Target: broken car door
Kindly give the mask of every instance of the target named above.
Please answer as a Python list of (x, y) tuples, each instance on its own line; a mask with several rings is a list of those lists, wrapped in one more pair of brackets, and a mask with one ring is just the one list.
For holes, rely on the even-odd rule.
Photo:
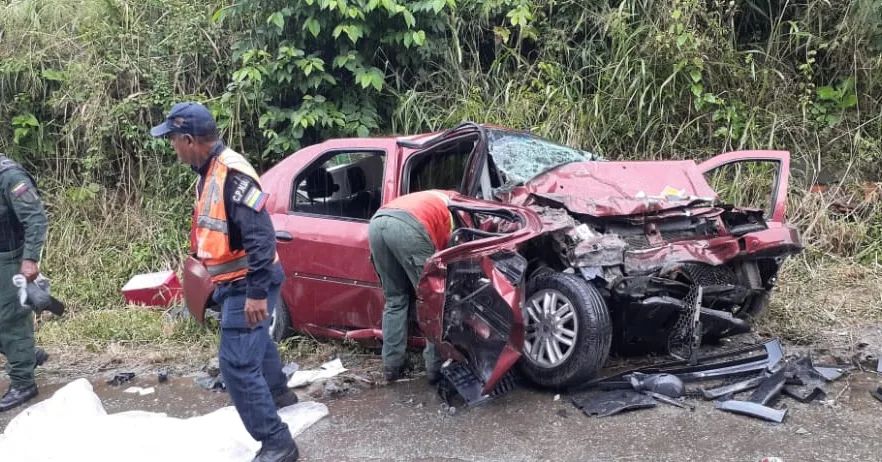
[(786, 151), (738, 151), (719, 155), (699, 164), (699, 168), (705, 175), (711, 185), (723, 201), (738, 206), (764, 209), (767, 221), (781, 224), (785, 222), (787, 191), (789, 182), (790, 162), (790, 154)]
[[(541, 221), (535, 213), (527, 209), (471, 199), (459, 195), (452, 201), (451, 210), (458, 217), (469, 216), (468, 222), (460, 220), (450, 247), (434, 255), (427, 263), (418, 288), (418, 318), (421, 330), (436, 344), (443, 357), (453, 360), (465, 368), (463, 380), (475, 384), (474, 393), (484, 396), (490, 393), (520, 357), (524, 340), (524, 324), (522, 309), (527, 262), (517, 251), (517, 245), (537, 235), (541, 230)], [(488, 232), (477, 227), (468, 227), (465, 223), (477, 224), (489, 218), (510, 222), (513, 230), (505, 233)]]

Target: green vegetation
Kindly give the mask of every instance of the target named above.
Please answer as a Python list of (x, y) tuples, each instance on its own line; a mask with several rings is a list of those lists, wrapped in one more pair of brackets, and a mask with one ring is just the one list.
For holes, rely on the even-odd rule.
[[(467, 119), (524, 129), (614, 159), (701, 158), (734, 149), (787, 149), (794, 159), (789, 216), (802, 230), (809, 250), (789, 264), (781, 280), (792, 299), (776, 301), (769, 328), (789, 332), (841, 322), (843, 317), (796, 316), (799, 287), (822, 287), (830, 274), (859, 272), (870, 293), (878, 294), (882, 236), (879, 190), (872, 190), (882, 171), (882, 3), (877, 0), (605, 0), (256, 0), (242, 3), (223, 0), (9, 0), (0, 5), (0, 149), (25, 162), (38, 174), (53, 220), (44, 266), (76, 313), (120, 307), (119, 287), (134, 273), (176, 267), (184, 249), (193, 175), (177, 164), (166, 143), (148, 138), (146, 132), (176, 100), (204, 100), (219, 119), (228, 141), (264, 168), (297, 148), (329, 137), (436, 130)], [(746, 184), (762, 186), (766, 172), (736, 172)], [(797, 308), (819, 311), (825, 302), (807, 302)], [(817, 182), (827, 185), (824, 192), (808, 192)], [(855, 316), (880, 319), (867, 309)], [(811, 326), (793, 319), (812, 319)]]

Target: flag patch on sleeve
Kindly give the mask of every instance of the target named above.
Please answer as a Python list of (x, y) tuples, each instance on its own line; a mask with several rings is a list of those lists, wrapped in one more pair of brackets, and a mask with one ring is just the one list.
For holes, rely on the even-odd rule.
[(242, 201), (243, 204), (252, 209), (256, 211), (261, 211), (263, 208), (269, 196), (269, 194), (262, 192), (258, 188), (252, 187), (245, 196)]
[(26, 181), (21, 181), (12, 188), (12, 193), (16, 198), (20, 197), (29, 191), (29, 187)]

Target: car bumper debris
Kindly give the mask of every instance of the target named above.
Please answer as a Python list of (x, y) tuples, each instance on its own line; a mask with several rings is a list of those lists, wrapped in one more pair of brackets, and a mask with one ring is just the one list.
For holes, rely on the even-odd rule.
[[(573, 403), (590, 416), (604, 416), (634, 408), (650, 407), (630, 404), (643, 402), (633, 396), (636, 394), (682, 408), (694, 407), (678, 398), (702, 398), (713, 401), (716, 409), (779, 423), (783, 421), (789, 409), (773, 407), (782, 395), (804, 403), (811, 402), (826, 395), (827, 384), (840, 378), (847, 372), (847, 368), (814, 365), (810, 356), (786, 357), (780, 341), (773, 339), (763, 343), (735, 350), (698, 357), (697, 364), (690, 365), (688, 358), (630, 370), (592, 381), (580, 389), (584, 391), (573, 398)], [(751, 390), (748, 399), (736, 399), (735, 396)], [(606, 408), (596, 401), (602, 399), (612, 400)], [(882, 402), (882, 386), (874, 395)]]

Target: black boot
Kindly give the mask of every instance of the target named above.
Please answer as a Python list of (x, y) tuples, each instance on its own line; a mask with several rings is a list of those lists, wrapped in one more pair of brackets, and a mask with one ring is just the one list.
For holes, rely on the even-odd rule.
[(35, 347), (36, 366), (40, 366), (44, 364), (48, 359), (49, 355), (44, 349), (37, 347), (36, 349)]
[(16, 407), (23, 404), (38, 395), (38, 391), (35, 384), (27, 387), (13, 387), (11, 386), (0, 400), (0, 412), (2, 412)]
[(271, 448), (262, 447), (252, 462), (296, 462), (299, 457), (299, 451), (297, 445), (292, 438), (289, 445), (276, 448)]
[(291, 405), (297, 404), (299, 400), (295, 392), (285, 387), (283, 390), (277, 393), (273, 393), (273, 400), (277, 410)]

